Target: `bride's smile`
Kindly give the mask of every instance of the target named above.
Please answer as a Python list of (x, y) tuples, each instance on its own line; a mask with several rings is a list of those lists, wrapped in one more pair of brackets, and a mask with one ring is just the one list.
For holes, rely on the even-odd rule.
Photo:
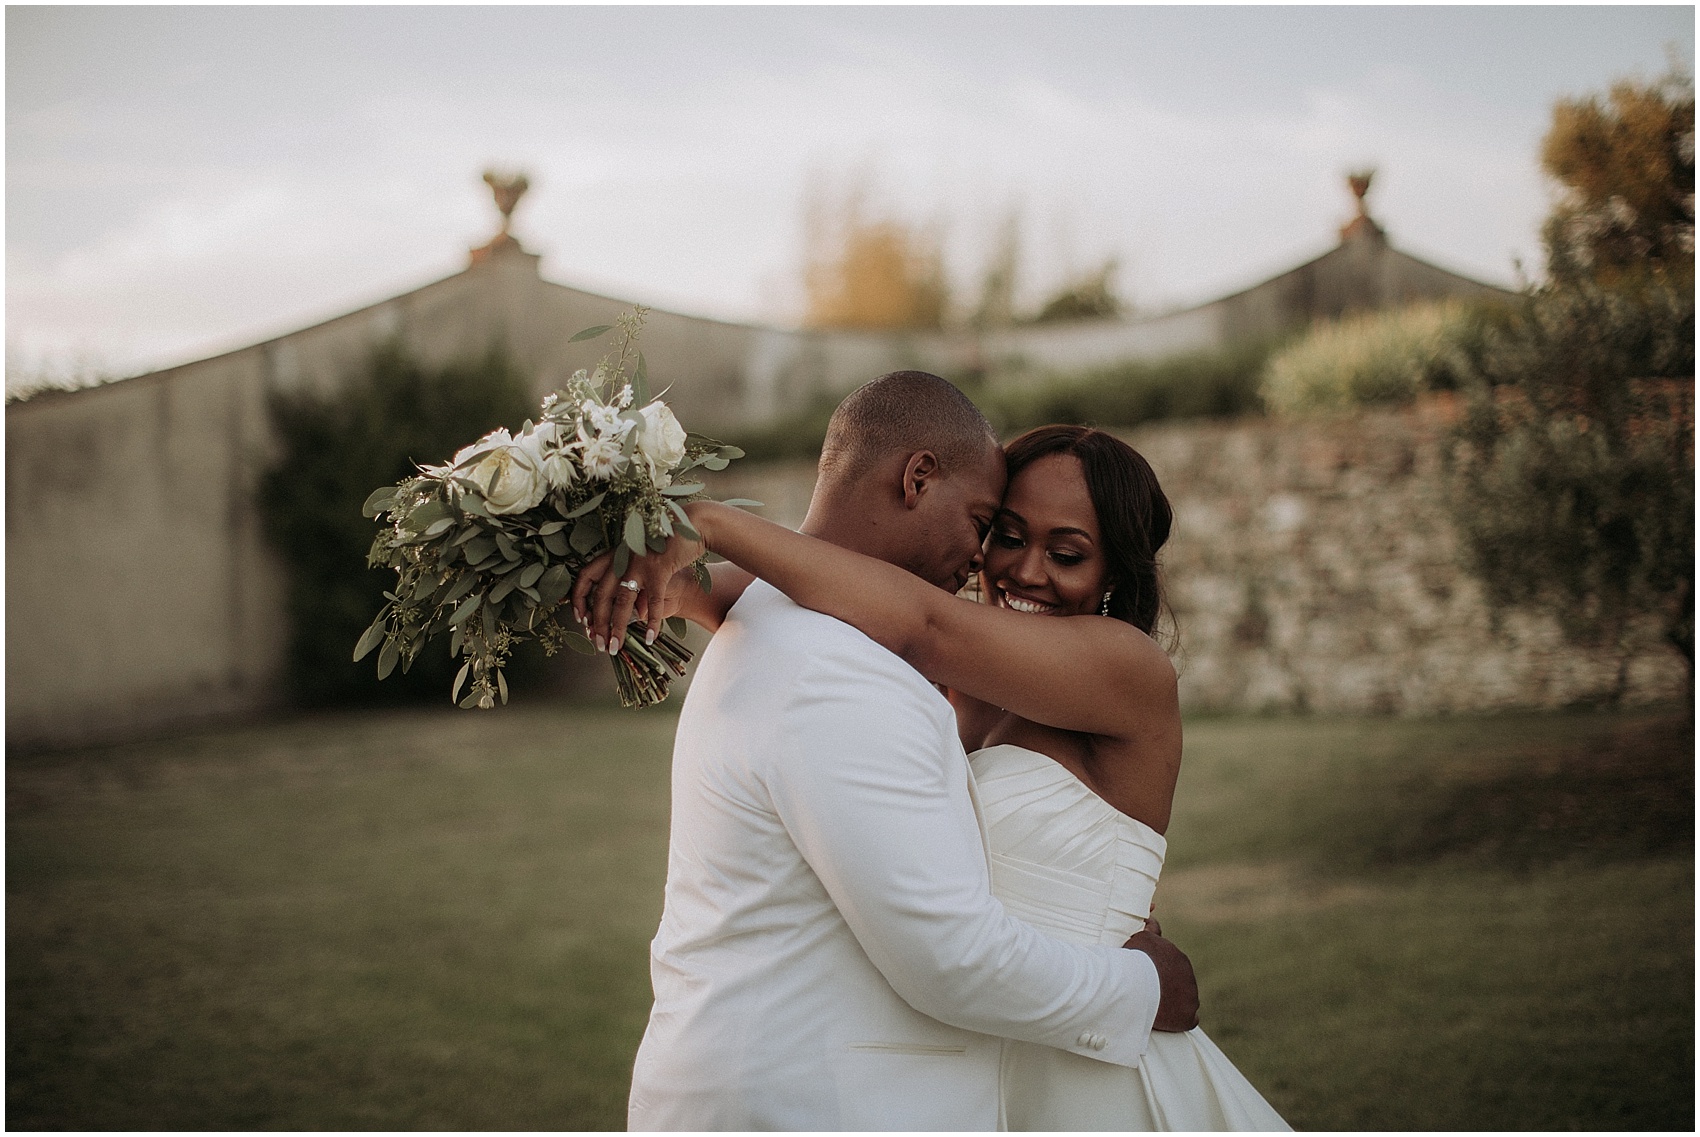
[(1102, 606), (1106, 574), (1097, 516), (1079, 458), (1067, 453), (1046, 455), (1029, 463), (1012, 480), (985, 545), (982, 590), (993, 604), (1018, 612), (1042, 615), (1074, 615), (1098, 612)]

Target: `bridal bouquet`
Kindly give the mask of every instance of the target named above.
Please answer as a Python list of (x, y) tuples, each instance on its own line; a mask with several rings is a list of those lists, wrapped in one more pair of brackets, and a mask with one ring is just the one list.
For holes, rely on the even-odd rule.
[[(420, 466), (418, 474), (369, 495), (362, 512), (380, 523), (367, 564), (396, 570), (397, 584), (354, 650), (356, 661), (377, 649), (380, 680), (400, 665), (405, 672), (430, 640), (448, 632), (451, 655), (465, 658), (450, 692), (461, 708), (490, 708), (508, 696), (503, 667), (516, 643), (535, 637), (550, 656), (565, 645), (589, 654), (593, 645), (573, 627), (567, 598), (583, 565), (613, 547), (616, 573), (623, 573), (631, 554), (661, 549), (674, 530), (695, 537), (681, 503), (700, 497), (705, 485), (686, 476), (697, 469), (722, 470), (742, 450), (684, 430), (663, 400), (648, 398), (644, 357), (634, 349), (646, 310), (639, 308), (618, 321), (618, 342), (592, 372), (576, 371), (565, 390), (545, 397), (537, 423), (527, 421), (516, 435), (500, 428), (459, 451), (443, 466)], [(674, 675), (683, 675), (691, 654), (682, 644), (683, 621), (673, 620), (652, 645), (628, 631), (622, 651), (611, 658), (623, 704), (646, 707), (665, 698)], [(571, 342), (593, 339), (616, 328), (608, 325), (582, 330)], [(707, 572), (699, 561), (697, 579), (707, 589)]]

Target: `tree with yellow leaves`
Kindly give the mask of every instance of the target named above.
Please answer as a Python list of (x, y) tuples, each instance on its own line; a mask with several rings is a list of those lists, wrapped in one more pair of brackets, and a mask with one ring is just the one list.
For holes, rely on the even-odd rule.
[(878, 330), (939, 328), (943, 322), (948, 295), (938, 234), (894, 218), (870, 215), (866, 184), (856, 186), (836, 200), (817, 184), (808, 194), (805, 205), (806, 258), (804, 280), (807, 303), (805, 322), (809, 327)]
[(1543, 227), (1551, 277), (1555, 283), (1587, 281), (1610, 286), (1626, 276), (1668, 273), (1674, 282), (1692, 281), (1694, 248), (1694, 91), (1692, 77), (1675, 69), (1652, 84), (1626, 81), (1615, 84), (1604, 102), (1597, 95), (1558, 101), (1541, 153), (1542, 168), (1562, 186), (1560, 199)]

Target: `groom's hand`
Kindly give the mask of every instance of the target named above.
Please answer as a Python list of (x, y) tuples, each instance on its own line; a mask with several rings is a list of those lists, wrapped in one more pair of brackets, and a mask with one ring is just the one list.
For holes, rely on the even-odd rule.
[(1155, 965), (1159, 976), (1161, 996), (1153, 1030), (1169, 1032), (1187, 1031), (1198, 1025), (1199, 994), (1191, 962), (1180, 949), (1160, 935), (1160, 926), (1154, 921), (1147, 921), (1147, 929), (1133, 936), (1124, 944), (1126, 948), (1145, 952)]

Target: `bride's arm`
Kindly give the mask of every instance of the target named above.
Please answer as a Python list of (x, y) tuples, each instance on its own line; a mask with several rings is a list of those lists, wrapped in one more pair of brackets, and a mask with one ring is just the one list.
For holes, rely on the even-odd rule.
[[(1175, 704), (1175, 672), (1166, 654), (1148, 636), (1122, 621), (1099, 617), (1038, 617), (962, 600), (893, 565), (790, 530), (736, 509), (708, 501), (688, 506), (689, 517), (709, 548), (772, 584), (801, 605), (846, 621), (907, 661), (928, 678), (1029, 719), (1063, 729), (1128, 738), (1151, 709)], [(628, 577), (672, 572), (695, 554), (693, 542), (679, 542), (651, 558), (634, 558)], [(605, 580), (590, 618), (593, 629), (622, 626), (608, 620), (630, 610), (630, 600)], [(660, 623), (651, 610), (650, 626)]]

